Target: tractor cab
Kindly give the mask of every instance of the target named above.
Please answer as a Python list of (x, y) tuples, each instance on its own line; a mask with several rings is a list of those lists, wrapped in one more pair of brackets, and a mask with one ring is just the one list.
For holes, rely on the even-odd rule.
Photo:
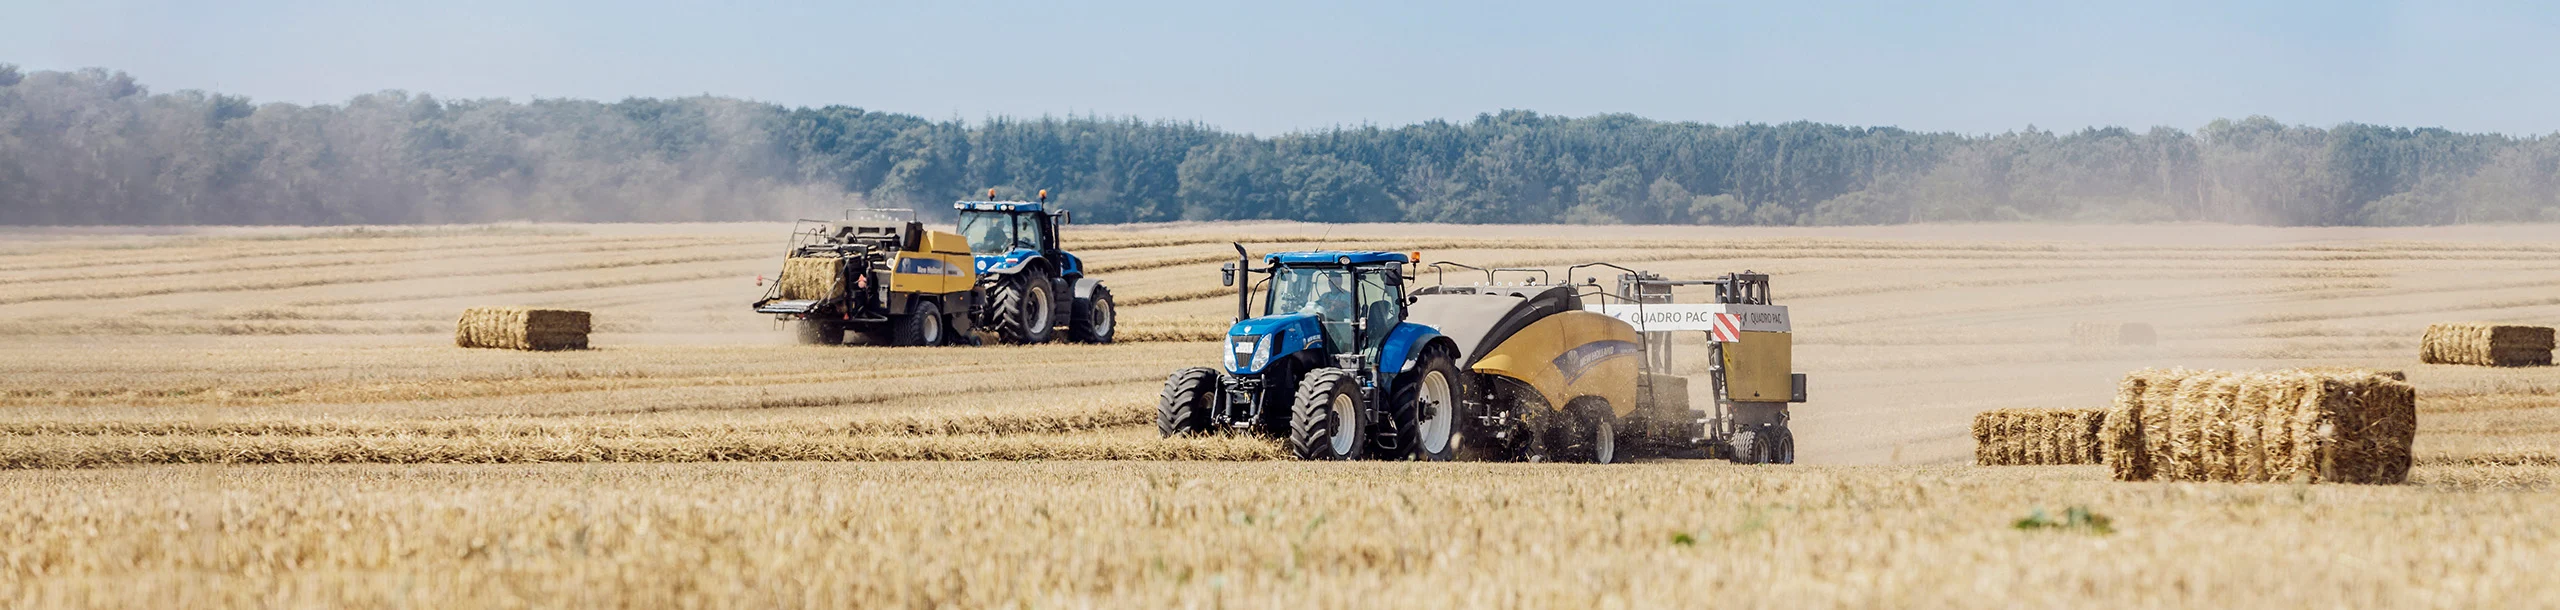
[[(1264, 268), (1249, 271), (1268, 274), (1257, 289), (1239, 290), (1239, 320), (1229, 330), (1230, 374), (1260, 373), (1272, 360), (1300, 354), (1311, 364), (1367, 372), (1361, 362), (1374, 363), (1388, 336), (1403, 322), (1403, 266), (1412, 260), (1406, 254), (1383, 252), (1308, 251), (1266, 254)], [(1232, 287), (1238, 277), (1234, 264), (1224, 269), (1224, 281)], [(1255, 315), (1254, 294), (1259, 292), (1259, 315)]]
[(957, 214), (956, 231), (967, 239), (975, 259), (975, 272), (982, 274), (1001, 274), (1014, 272), (1035, 259), (1052, 259), (1057, 261), (1062, 275), (1080, 275), (1080, 261), (1063, 251), (1058, 240), (1059, 226), (1067, 222), (1068, 214), (1062, 210), (1046, 210), (1046, 202), (992, 201), (964, 201), (954, 204)]

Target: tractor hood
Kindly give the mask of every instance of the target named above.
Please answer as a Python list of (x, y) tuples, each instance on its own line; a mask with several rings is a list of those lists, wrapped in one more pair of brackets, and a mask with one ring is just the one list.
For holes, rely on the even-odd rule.
[(1304, 350), (1319, 347), (1323, 341), (1320, 321), (1315, 314), (1293, 313), (1249, 319), (1233, 324), (1228, 332), (1225, 348), (1227, 369), (1234, 374), (1257, 374), (1272, 361)]
[(981, 254), (974, 257), (975, 272), (981, 275), (992, 275), (1012, 273), (1019, 270), (1029, 261), (1040, 256), (1036, 250), (1024, 248), (1000, 254)]

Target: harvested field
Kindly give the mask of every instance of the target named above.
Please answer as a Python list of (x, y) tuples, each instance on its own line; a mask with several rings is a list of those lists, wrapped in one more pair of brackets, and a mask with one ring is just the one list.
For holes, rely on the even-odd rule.
[[(2560, 561), (2560, 505), (2511, 486), (2515, 479), (2549, 480), (2554, 467), (2425, 466), (2415, 486), (2159, 486), (2113, 483), (2094, 467), (1744, 467), (1721, 464), (1501, 465), (944, 462), (747, 464), (343, 465), (0, 472), (0, 485), (18, 491), (0, 511), (0, 596), (20, 607), (247, 607), (285, 604), (318, 607), (1193, 607), (1390, 608), (1423, 598), (1468, 608), (1689, 607), (1708, 596), (1741, 608), (2058, 607), (2496, 607), (2560, 596), (2545, 567)], [(2075, 506), (2109, 519), (2108, 530), (2022, 527), (2038, 510), (2057, 516)]]
[[(2449, 317), (2560, 324), (2554, 227), (2315, 229), (2018, 226), (1811, 228), (1313, 226), (1276, 223), (1074, 228), (1067, 240), (1119, 295), (1122, 344), (978, 348), (793, 346), (788, 329), (747, 310), (777, 268), (785, 225), (575, 225), (382, 231), (231, 229), (186, 236), (81, 233), (0, 247), (0, 480), (17, 494), (0, 512), (0, 593), (12, 607), (463, 606), (1402, 606), (1431, 595), (1465, 607), (1687, 607), (1706, 594), (1744, 607), (2479, 606), (2549, 598), (2551, 495), (2560, 484), (2560, 370), (2417, 363), (2427, 325)], [(1490, 266), (1548, 267), (1605, 259), (1678, 277), (1765, 271), (1797, 322), (1795, 353), (1814, 399), (1792, 414), (1801, 466), (1745, 467), (1692, 460), (1629, 465), (1204, 463), (1278, 459), (1276, 444), (1240, 436), (1162, 441), (1150, 430), (1154, 397), (1169, 370), (1213, 362), (1235, 295), (1216, 282), (1232, 240), (1270, 249), (1377, 247)], [(2107, 407), (2094, 437), (2105, 464), (1972, 468), (1977, 413), (2057, 406)], [(454, 312), (489, 303), (593, 312), (593, 349), (543, 352), (454, 348)], [(2409, 418), (2364, 407), (2302, 411), (2332, 389), (2193, 372), (2316, 368), (2320, 371), (2394, 370), (2415, 395)], [(2402, 486), (2112, 482), (2114, 478), (2291, 481), (2307, 470), (2338, 480), (2406, 478)], [(2074, 344), (2081, 323), (2149, 324), (2153, 344)], [(2322, 425), (2406, 429), (2354, 443), (2316, 434)], [(2050, 442), (2016, 450), (2017, 460), (2063, 461), (2078, 451)], [(2109, 519), (2110, 534), (2061, 518), (2074, 506)]]

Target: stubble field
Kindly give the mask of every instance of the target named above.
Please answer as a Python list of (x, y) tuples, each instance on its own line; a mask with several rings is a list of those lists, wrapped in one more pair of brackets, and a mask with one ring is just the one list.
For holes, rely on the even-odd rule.
[[(2560, 372), (2416, 365), (2418, 332), (2430, 321), (2560, 322), (2560, 228), (2314, 229), (2023, 226), (1783, 229), (1242, 225), (1075, 228), (1070, 244), (1121, 298), (1124, 344), (985, 348), (802, 347), (749, 307), (780, 254), (780, 225), (564, 226), (0, 232), (0, 469), (0, 599), (18, 605), (424, 606), (1490, 606), (1494, 607), (2308, 605), (2474, 606), (2552, 600), (2554, 481), (2560, 479)], [(1797, 369), (1813, 376), (1813, 401), (1795, 410), (1801, 467), (1748, 467), (1683, 460), (1632, 465), (1203, 463), (1276, 459), (1276, 447), (1251, 438), (1155, 439), (1153, 394), (1171, 369), (1209, 363), (1233, 300), (1216, 282), (1232, 240), (1262, 251), (1316, 247), (1420, 250), (1431, 260), (1546, 268), (1599, 259), (1683, 277), (1763, 270), (1797, 319)], [(1969, 416), (1992, 407), (2102, 407), (2124, 372), (2153, 365), (2251, 369), (2352, 364), (2405, 370), (2422, 397), (2415, 481), (2396, 487), (2110, 483), (2100, 467), (1971, 467)], [(450, 348), (452, 317), (469, 305), (561, 306), (596, 312), (595, 351), (528, 353)], [(2074, 345), (2074, 324), (2152, 323), (2156, 346)], [(2017, 529), (2019, 519), (2077, 506), (2109, 519), (2107, 528)]]

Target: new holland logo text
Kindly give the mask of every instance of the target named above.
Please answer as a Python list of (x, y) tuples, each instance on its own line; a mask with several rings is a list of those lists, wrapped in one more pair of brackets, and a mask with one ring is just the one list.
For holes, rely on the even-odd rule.
[(1633, 356), (1640, 350), (1636, 343), (1620, 340), (1604, 340), (1587, 343), (1569, 350), (1553, 360), (1553, 364), (1563, 373), (1567, 384), (1574, 383), (1584, 374), (1601, 363), (1614, 358)]

